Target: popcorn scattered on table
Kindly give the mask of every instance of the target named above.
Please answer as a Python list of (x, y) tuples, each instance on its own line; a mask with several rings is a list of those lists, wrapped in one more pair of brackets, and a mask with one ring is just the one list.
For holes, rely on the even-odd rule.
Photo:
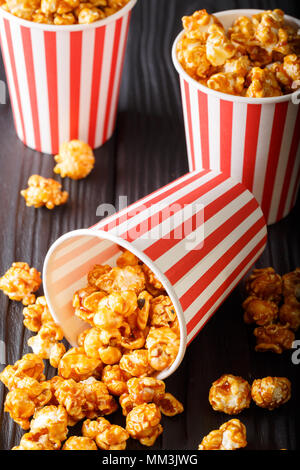
[(0, 5), (4, 10), (9, 12), (16, 16), (33, 22), (40, 23), (59, 25), (86, 24), (103, 19), (115, 13), (126, 5), (129, 0), (92, 0), (88, 2), (77, 0), (6, 0)]
[(266, 408), (269, 410), (273, 410), (286, 403), (291, 397), (291, 382), (287, 378), (283, 377), (266, 377), (262, 379), (258, 379), (253, 382), (251, 390), (252, 398), (259, 407)]
[(209, 393), (209, 401), (214, 410), (223, 412), (231, 415), (238, 414), (246, 408), (249, 408), (251, 400), (251, 391), (249, 383), (241, 377), (230, 374), (225, 374), (213, 383)]
[(61, 145), (59, 149), (59, 153), (54, 158), (57, 164), (54, 168), (54, 172), (60, 175), (62, 178), (67, 177), (76, 180), (84, 178), (91, 172), (94, 166), (95, 162), (95, 158), (91, 147), (87, 144), (79, 140), (71, 140), (73, 141), (66, 142)]
[(255, 98), (273, 97), (291, 93), (300, 87), (300, 58), (299, 53), (300, 37), (297, 33), (297, 28), (289, 26), (284, 20), (284, 12), (278, 9), (265, 11), (254, 15), (250, 18), (243, 16), (237, 18), (227, 32), (219, 20), (213, 15), (208, 14), (205, 9), (194, 12), (191, 16), (182, 17), (184, 32), (177, 45), (177, 57), (182, 66), (191, 77), (207, 87), (224, 93)]
[(201, 443), (198, 448), (198, 450), (234, 450), (245, 447), (247, 445), (246, 434), (246, 428), (243, 423), (237, 419), (233, 419), (220, 426), (218, 430), (211, 431), (208, 435), (204, 437)]
[(26, 204), (28, 206), (32, 206), (38, 208), (44, 206), (49, 209), (53, 209), (55, 207), (63, 204), (67, 202), (68, 198), (68, 191), (61, 191), (61, 184), (53, 179), (49, 178), (48, 179), (38, 175), (32, 175), (28, 180), (28, 188), (21, 191), (21, 195), (25, 198)]
[(34, 268), (30, 268), (28, 264), (23, 262), (14, 262), (8, 270), (0, 279), (0, 289), (12, 300), (21, 301), (25, 305), (31, 304), (35, 302), (35, 295), (32, 293), (35, 292), (39, 289), (42, 281), (39, 272)]

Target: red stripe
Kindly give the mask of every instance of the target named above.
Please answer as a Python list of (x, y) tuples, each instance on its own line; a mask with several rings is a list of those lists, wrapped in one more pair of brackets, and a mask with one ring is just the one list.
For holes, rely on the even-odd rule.
[(19, 86), (18, 81), (13, 48), (12, 41), (10, 26), (9, 22), (7, 19), (3, 19), (5, 28), (6, 38), (8, 49), (11, 66), (12, 76), (13, 79), (16, 96), (18, 109), (20, 117), (21, 124), (23, 136), (23, 141), (26, 146), (26, 137), (24, 121), (20, 96)]
[(198, 102), (199, 112), (200, 130), (201, 140), (202, 162), (202, 168), (210, 168), (209, 149), (209, 138), (208, 115), (208, 99), (206, 94), (198, 90)]
[(290, 206), (289, 211), (291, 211), (294, 206), (296, 202), (298, 190), (299, 189), (300, 171), (300, 166), (299, 166), (296, 179), (292, 197)]
[(229, 101), (220, 100), (220, 160), (220, 167), (221, 171), (228, 175), (232, 174), (231, 173), (231, 159), (232, 137), (233, 111), (233, 102)]
[(59, 148), (59, 137), (58, 114), (58, 96), (57, 73), (57, 65), (56, 42), (56, 33), (54, 32), (44, 31), (45, 52), (46, 58), (46, 68), (47, 76), (48, 94), (49, 116), (50, 121), (51, 143), (51, 151), (53, 154), (58, 152)]
[[(205, 290), (239, 253), (242, 249), (243, 250), (265, 225), (264, 219), (261, 217), (256, 223), (252, 225), (250, 229), (242, 235), (242, 237), (233, 244), (231, 248), (208, 269), (195, 283), (192, 288), (181, 297), (180, 302), (184, 311), (188, 308), (189, 305)], [(187, 326), (188, 333), (193, 330), (193, 329), (201, 319), (219, 298), (232, 281), (236, 276), (233, 271), (226, 279), (220, 287), (211, 295), (207, 301), (190, 321)], [(258, 250), (257, 245), (255, 249), (256, 253)], [(246, 264), (244, 258), (242, 262)], [(236, 270), (241, 266), (239, 265)]]
[(288, 102), (283, 102), (275, 105), (275, 110), (272, 131), (269, 149), (267, 168), (266, 171), (264, 188), (261, 206), (265, 216), (266, 220), (268, 220), (270, 209), (275, 180), (280, 152), (287, 112), (288, 106)]
[(120, 66), (120, 72), (118, 80), (117, 89), (117, 93), (115, 107), (113, 114), (114, 115), (113, 120), (112, 122), (115, 123), (118, 105), (118, 101), (120, 88), (122, 73), (123, 68), (124, 64), (125, 55), (127, 40), (129, 28), (130, 19), (131, 15), (131, 10), (128, 14), (126, 29), (124, 39), (122, 55)]
[(262, 105), (258, 104), (247, 105), (247, 114), (246, 123), (245, 138), (244, 157), (244, 161), (242, 181), (245, 186), (251, 191), (253, 190), (254, 174), (255, 168), (257, 147), (259, 131)]
[(192, 166), (191, 171), (195, 170), (196, 166), (195, 165), (195, 152), (194, 147), (193, 130), (192, 125), (191, 108), (191, 104), (189, 90), (189, 85), (185, 80), (184, 82), (184, 99), (186, 107), (187, 115), (188, 134), (190, 145), (191, 158), (192, 162)]
[(79, 121), (80, 99), (81, 77), (82, 49), (82, 30), (77, 32), (71, 32), (70, 35), (70, 140), (79, 138)]
[(93, 69), (92, 78), (90, 107), (89, 126), (88, 143), (93, 149), (95, 145), (95, 137), (97, 118), (98, 105), (100, 89), (100, 81), (102, 69), (103, 61), (104, 42), (105, 38), (106, 28), (105, 26), (96, 29), (95, 35), (94, 46)]
[(30, 29), (25, 27), (21, 26), (21, 32), (24, 52), (24, 56), (27, 78), (31, 108), (32, 120), (35, 142), (35, 146), (36, 150), (41, 151), (41, 147), (40, 126), (39, 120), (37, 99), (35, 73), (33, 57), (32, 44)]
[[(136, 225), (120, 235), (128, 241), (133, 241), (163, 222), (170, 217), (170, 206), (173, 214), (183, 209), (184, 205), (188, 205), (193, 203), (198, 200), (201, 196), (211, 189), (215, 188), (219, 184), (223, 182), (226, 178), (224, 174), (220, 174), (215, 178), (205, 183), (201, 186), (177, 199), (170, 205), (169, 205), (164, 209), (151, 213), (151, 216), (143, 220), (143, 222)], [(137, 213), (134, 209), (132, 214), (128, 213), (128, 218), (134, 217)], [(152, 256), (151, 249), (149, 249), (149, 256)], [(148, 205), (148, 207), (154, 206), (151, 202)]]
[[(225, 222), (214, 230), (209, 236), (205, 238), (204, 246), (199, 249), (195, 248), (184, 256), (175, 264), (165, 272), (165, 274), (173, 285), (180, 280), (183, 276), (195, 266), (237, 227), (252, 213), (257, 209), (258, 205), (255, 199), (253, 197), (249, 202), (242, 207), (236, 212)], [(198, 293), (192, 286), (191, 290), (197, 298)]]
[(210, 172), (209, 170), (203, 170), (193, 174), (187, 179), (185, 178), (186, 176), (181, 177), (169, 184), (164, 187), (162, 192), (161, 188), (152, 193), (151, 197), (147, 202), (148, 195), (138, 201), (139, 203), (135, 205), (133, 204), (119, 214), (117, 219), (115, 215), (110, 218), (107, 223), (103, 226), (98, 228), (102, 230), (107, 230), (110, 223), (114, 222), (116, 226), (120, 225), (119, 219), (124, 221), (124, 217), (125, 215), (125, 220), (129, 218), (130, 210), (134, 211), (138, 211), (139, 208), (143, 209), (155, 204), (159, 202), (175, 192), (179, 190)]
[[(209, 299), (202, 308), (197, 314), (197, 318), (193, 317), (187, 325), (187, 331), (190, 333), (201, 320), (208, 311), (217, 301), (234, 280), (238, 278), (245, 267), (252, 261), (252, 265), (254, 263), (257, 257), (257, 253), (263, 248), (267, 240), (267, 236), (265, 236), (242, 261), (229, 275), (226, 279), (218, 288), (214, 294)], [(235, 287), (235, 285), (226, 295), (222, 300), (222, 304), (225, 300), (231, 293)], [(205, 324), (209, 321), (214, 312), (212, 313), (205, 321), (201, 326), (201, 330)], [(198, 334), (199, 330), (198, 329), (193, 336), (188, 343), (189, 345)]]
[[(300, 138), (300, 107), (299, 107), (295, 124), (294, 131), (291, 144), (285, 176), (278, 209), (277, 216), (277, 220), (279, 220), (284, 216), (285, 204), (286, 204), (288, 191), (290, 187), (293, 169), (295, 164), (297, 152), (298, 150)], [(297, 185), (297, 180), (296, 181), (296, 187)]]
[[(205, 221), (209, 220), (214, 215), (242, 193), (244, 190), (241, 185), (238, 184), (220, 196), (205, 207)], [(154, 243), (143, 251), (154, 261), (183, 240), (176, 238), (176, 232), (178, 228), (176, 228), (169, 233), (167, 239), (162, 238)], [(196, 222), (199, 212), (183, 222), (183, 223), (179, 228), (184, 233), (184, 237), (187, 237), (196, 227)], [(205, 185), (199, 188), (199, 193), (197, 196), (198, 199), (202, 194), (206, 194), (211, 189), (216, 186), (216, 184), (210, 188), (204, 188)], [(189, 230), (185, 229), (189, 226)]]
[(107, 140), (108, 130), (109, 119), (111, 111), (111, 104), (114, 85), (115, 81), (115, 77), (117, 64), (118, 55), (120, 43), (120, 37), (123, 19), (122, 17), (117, 20), (115, 28), (115, 34), (114, 39), (112, 59), (111, 66), (108, 91), (107, 95), (107, 99), (105, 116), (103, 134), (103, 142)]

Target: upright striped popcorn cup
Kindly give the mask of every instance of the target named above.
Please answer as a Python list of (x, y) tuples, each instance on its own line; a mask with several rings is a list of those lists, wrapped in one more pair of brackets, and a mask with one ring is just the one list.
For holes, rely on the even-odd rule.
[(75, 316), (72, 304), (72, 298), (75, 291), (87, 285), (86, 274), (96, 264), (109, 264), (114, 266), (120, 251), (120, 246), (131, 251), (152, 270), (163, 285), (172, 301), (179, 319), (181, 340), (178, 356), (170, 368), (161, 372), (159, 377), (164, 378), (170, 375), (179, 365), (184, 355), (186, 346), (196, 335), (264, 250), (267, 236), (266, 225), (261, 209), (252, 194), (241, 184), (222, 173), (206, 170), (190, 173), (178, 179), (125, 209), (105, 219), (92, 228), (72, 231), (59, 238), (51, 247), (46, 257), (43, 272), (44, 290), (51, 313), (55, 319), (62, 327), (68, 340), (72, 345), (76, 345), (78, 334), (89, 326)]
[(119, 90), (131, 11), (137, 0), (130, 0), (128, 4), (116, 13), (104, 19), (90, 24), (58, 26), (36, 23), (18, 18), (0, 8), (0, 31), (2, 54), (5, 66), (16, 131), (17, 135), (24, 144), (43, 153), (56, 154), (61, 143), (73, 139), (80, 139), (89, 143), (92, 148), (99, 147), (112, 136), (115, 126)]
[[(188, 75), (178, 61), (176, 52), (177, 44), (183, 33), (182, 31), (174, 42), (172, 52), (173, 63), (180, 77), (180, 81), (187, 147), (190, 171), (202, 168), (207, 168), (224, 172), (244, 184), (254, 195), (261, 206), (268, 224), (276, 222), (288, 215), (295, 203), (300, 181), (300, 113), (299, 100), (292, 94), (276, 97), (258, 99), (229, 95), (211, 89), (202, 85)], [(230, 10), (214, 14), (223, 24), (226, 30), (237, 17), (244, 16), (250, 17), (263, 10)], [(300, 21), (286, 15), (286, 22), (300, 27)]]

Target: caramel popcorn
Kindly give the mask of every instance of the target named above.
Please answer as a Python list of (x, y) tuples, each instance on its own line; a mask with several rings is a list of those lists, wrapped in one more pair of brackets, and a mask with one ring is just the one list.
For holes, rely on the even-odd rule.
[(121, 268), (123, 268), (127, 266), (135, 266), (139, 264), (139, 260), (134, 254), (127, 250), (125, 250), (118, 258), (116, 261), (117, 266)]
[(141, 349), (139, 350), (134, 350), (129, 353), (123, 355), (119, 363), (120, 368), (129, 374), (135, 377), (148, 376), (153, 372), (153, 369), (149, 363), (148, 356), (148, 351), (145, 349)]
[(159, 328), (151, 327), (146, 341), (146, 347), (148, 350), (148, 357), (150, 366), (155, 370), (160, 371), (170, 366), (174, 361), (178, 353), (180, 341), (176, 334), (171, 328), (167, 327), (161, 327)]
[(27, 20), (39, 23), (62, 25), (68, 25), (76, 23), (81, 24), (87, 24), (107, 17), (114, 14), (126, 5), (129, 0), (91, 0), (90, 3), (79, 0), (5, 0), (1, 7), (14, 15)]
[(73, 298), (73, 306), (75, 309), (75, 315), (77, 316), (89, 324), (94, 325), (94, 321), (93, 320), (99, 303), (102, 298), (106, 296), (106, 294), (97, 290), (97, 288), (90, 285), (75, 292)]
[(141, 267), (142, 266), (126, 266), (123, 268), (115, 267), (111, 269), (108, 273), (103, 274), (96, 280), (95, 284), (97, 288), (109, 294), (125, 291), (133, 291), (138, 295), (145, 287), (145, 276)]
[(25, 198), (26, 204), (28, 206), (33, 206), (37, 208), (44, 206), (49, 209), (52, 209), (56, 206), (61, 205), (67, 202), (68, 197), (68, 193), (65, 191), (61, 191), (61, 184), (53, 179), (49, 178), (48, 179), (38, 175), (32, 175), (28, 180), (28, 188), (21, 191), (21, 195)]
[(240, 377), (229, 374), (225, 374), (213, 383), (209, 393), (209, 401), (214, 410), (223, 412), (227, 414), (238, 414), (246, 408), (249, 408), (251, 399), (250, 385), (247, 381)]
[(129, 395), (135, 407), (136, 406), (145, 403), (153, 402), (157, 403), (164, 397), (165, 393), (165, 385), (163, 381), (156, 379), (152, 377), (145, 377), (141, 378), (132, 378), (128, 380), (127, 385)]
[(125, 371), (121, 369), (119, 365), (108, 365), (103, 368), (102, 376), (102, 380), (105, 384), (112, 395), (120, 396), (127, 391), (127, 382), (132, 376)]
[(300, 268), (296, 268), (295, 270), (282, 276), (283, 286), (283, 294), (285, 298), (291, 296), (295, 297), (298, 302), (300, 302)]
[(220, 92), (229, 94), (254, 98), (260, 98), (278, 96), (292, 92), (300, 87), (299, 44), (300, 40), (296, 28), (286, 24), (284, 20), (284, 11), (276, 9), (254, 15), (250, 18), (243, 16), (237, 18), (227, 32), (219, 21), (204, 10), (197, 11), (191, 16), (182, 18), (184, 31), (177, 45), (177, 57), (185, 71), (194, 79), (203, 85)]
[(147, 265), (143, 264), (142, 267), (143, 271), (145, 275), (146, 283), (146, 287), (149, 292), (155, 297), (160, 295), (161, 294), (165, 293), (165, 290), (162, 284), (157, 278), (155, 275)]
[(93, 440), (87, 437), (79, 436), (71, 436), (64, 444), (62, 450), (97, 450), (97, 446)]
[(58, 369), (58, 374), (66, 379), (73, 379), (77, 381), (84, 380), (92, 376), (98, 376), (101, 372), (102, 368), (102, 364), (100, 359), (88, 357), (85, 353), (84, 348), (80, 347), (78, 348), (72, 348), (66, 352), (59, 362)]
[(184, 408), (181, 402), (175, 398), (172, 394), (169, 393), (165, 393), (158, 401), (158, 403), (161, 413), (169, 417), (172, 417), (183, 412)]
[(57, 447), (60, 447), (60, 442), (65, 440), (67, 436), (68, 430), (67, 426), (68, 422), (68, 414), (63, 406), (57, 406), (49, 405), (51, 406), (46, 406), (35, 411), (33, 418), (30, 424), (30, 428), (31, 432), (45, 434), (46, 432), (50, 441), (55, 443)]
[(141, 444), (147, 446), (152, 446), (157, 438), (163, 431), (161, 424), (160, 426), (161, 415), (160, 411), (157, 405), (153, 403), (148, 404), (142, 404), (137, 406), (132, 409), (127, 416), (126, 421), (126, 429), (130, 436), (134, 439), (138, 439)]
[(45, 377), (43, 373), (44, 369), (44, 364), (42, 359), (38, 356), (34, 354), (30, 353), (25, 355), (13, 365), (8, 365), (0, 374), (0, 379), (7, 388), (11, 390), (18, 388), (18, 383), (22, 380), (27, 377), (34, 379), (39, 382), (44, 381)]
[[(95, 158), (91, 147), (87, 144), (79, 140), (72, 140), (72, 141), (63, 143), (59, 149), (59, 154), (54, 157), (57, 164), (54, 168), (54, 172), (58, 174), (62, 177), (67, 177), (76, 180), (84, 178), (92, 171), (95, 163)], [(78, 18), (80, 23), (83, 13), (87, 8), (81, 10)], [(98, 11), (98, 9), (94, 7), (90, 10), (94, 10)], [(91, 21), (84, 21), (87, 22), (93, 22)]]
[(125, 429), (118, 425), (114, 425), (110, 424), (108, 420), (100, 417), (95, 421), (86, 420), (83, 424), (82, 431), (83, 435), (95, 440), (97, 445), (100, 449), (107, 450), (124, 450), (126, 447), (126, 441), (128, 440), (129, 436), (128, 432)]
[(284, 303), (280, 308), (279, 313), (279, 319), (282, 324), (288, 324), (290, 329), (297, 331), (300, 326), (300, 304), (295, 297), (291, 295), (292, 296), (286, 296)]
[(291, 349), (295, 336), (293, 332), (289, 327), (289, 325), (272, 324), (268, 325), (259, 327), (254, 330), (254, 335), (256, 336), (257, 342), (255, 350), (260, 352), (271, 351), (280, 354), (287, 349)]
[(264, 378), (255, 380), (252, 385), (251, 391), (253, 399), (258, 406), (272, 410), (286, 403), (290, 399), (291, 395), (291, 382), (287, 378), (283, 377), (266, 377)]
[(161, 327), (165, 326), (168, 327), (175, 321), (176, 317), (176, 312), (174, 307), (169, 296), (162, 295), (157, 297), (156, 297), (150, 301), (151, 308), (150, 311), (150, 325), (157, 327)]
[(46, 300), (44, 296), (41, 296), (36, 299), (35, 303), (28, 306), (23, 309), (23, 314), (24, 318), (23, 322), (25, 327), (30, 330), (34, 332), (38, 332), (41, 328), (43, 324), (49, 322), (53, 320), (47, 305)]
[(254, 296), (249, 296), (243, 303), (244, 315), (244, 319), (245, 323), (249, 324), (254, 323), (261, 326), (266, 325), (272, 323), (277, 319), (278, 313), (278, 306), (274, 302), (266, 300), (260, 299)]
[(0, 279), (0, 288), (11, 300), (22, 301), (23, 305), (27, 305), (31, 304), (35, 302), (35, 295), (32, 293), (38, 290), (42, 281), (39, 272), (34, 268), (30, 268), (28, 264), (23, 262), (14, 262), (12, 265)]
[(60, 446), (60, 440), (59, 442), (59, 448), (56, 442), (51, 441), (47, 433), (35, 432), (30, 431), (29, 433), (25, 433), (22, 437), (19, 446), (12, 447), (12, 450), (59, 450)]
[(52, 396), (49, 384), (46, 382), (39, 383), (37, 380), (27, 377), (18, 382), (18, 388), (14, 388), (7, 394), (4, 406), (4, 411), (8, 412), (13, 420), (17, 423), (24, 429), (29, 429), (29, 422), (36, 409), (43, 406), (49, 402)]
[[(59, 325), (58, 325), (52, 321), (44, 324), (40, 329), (37, 335), (33, 336), (28, 340), (28, 344), (32, 349), (34, 353), (38, 355), (44, 359), (49, 359), (53, 353), (53, 347), (55, 347), (58, 341), (62, 340), (64, 336), (62, 330)], [(64, 353), (66, 349), (63, 347)]]
[(248, 295), (253, 295), (264, 300), (272, 301), (276, 303), (280, 301), (282, 292), (282, 280), (280, 275), (278, 275), (272, 267), (268, 267), (270, 268), (254, 269), (252, 273), (248, 278), (246, 284), (246, 291), (250, 294)]
[(234, 450), (245, 447), (247, 445), (246, 436), (246, 429), (243, 423), (242, 423), (237, 419), (233, 419), (220, 426), (218, 430), (211, 431), (208, 435), (204, 437), (201, 443), (198, 448), (200, 450)]

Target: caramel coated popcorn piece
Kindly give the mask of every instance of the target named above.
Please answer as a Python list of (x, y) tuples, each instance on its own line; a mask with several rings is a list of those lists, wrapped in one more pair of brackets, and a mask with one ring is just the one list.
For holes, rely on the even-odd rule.
[(126, 266), (135, 266), (139, 264), (139, 259), (134, 254), (127, 250), (125, 250), (118, 258), (116, 261), (117, 266), (121, 268), (125, 267)]
[(61, 191), (61, 184), (53, 179), (49, 178), (48, 179), (38, 175), (32, 175), (28, 180), (28, 188), (21, 191), (21, 195), (25, 198), (26, 204), (28, 206), (32, 206), (38, 208), (44, 206), (49, 209), (53, 209), (56, 205), (57, 206), (61, 205), (67, 202), (68, 197), (68, 193), (65, 191)]
[(96, 287), (101, 290), (109, 294), (117, 292), (128, 291), (133, 291), (138, 295), (145, 287), (145, 276), (141, 267), (142, 266), (126, 266), (123, 268), (116, 267), (111, 269), (109, 272), (100, 276), (95, 283)]
[(264, 300), (270, 300), (276, 303), (280, 301), (282, 292), (282, 280), (280, 275), (276, 273), (272, 267), (268, 267), (270, 268), (254, 269), (252, 273), (248, 278), (246, 282), (246, 289), (249, 295), (253, 295)]
[(300, 301), (300, 268), (296, 268), (295, 270), (289, 273), (287, 273), (282, 276), (283, 286), (283, 293), (284, 297), (288, 297), (293, 296), (299, 303)]
[(259, 352), (272, 351), (280, 355), (284, 350), (291, 349), (295, 336), (294, 332), (290, 328), (289, 330), (289, 325), (271, 324), (265, 326), (259, 327), (254, 330), (254, 335), (256, 336), (257, 342), (255, 350)]
[(48, 434), (39, 432), (40, 431), (34, 432), (30, 431), (29, 433), (25, 433), (22, 437), (19, 446), (12, 447), (12, 450), (59, 450), (60, 446), (57, 448), (57, 442), (50, 441)]
[(38, 290), (42, 281), (39, 272), (34, 268), (30, 268), (27, 263), (19, 262), (14, 262), (12, 265), (0, 279), (0, 289), (12, 300), (21, 301), (25, 305), (33, 304), (35, 301), (35, 295), (32, 293)]
[(180, 342), (180, 340), (176, 334), (171, 328), (167, 327), (163, 327), (157, 328), (151, 327), (146, 341), (146, 347), (148, 350), (148, 357), (150, 366), (155, 370), (160, 371), (170, 366), (174, 361), (178, 353)]
[(62, 450), (97, 450), (97, 446), (93, 440), (87, 437), (79, 436), (72, 436), (68, 438), (68, 439), (64, 444)]
[(220, 426), (219, 430), (211, 431), (208, 435), (204, 437), (201, 443), (198, 448), (200, 450), (234, 450), (245, 447), (247, 445), (246, 436), (246, 429), (243, 423), (242, 423), (237, 419), (233, 419)]
[(266, 377), (262, 379), (258, 379), (253, 382), (251, 390), (252, 398), (258, 406), (272, 410), (286, 403), (291, 397), (291, 382), (287, 378), (283, 377)]
[(119, 364), (120, 368), (132, 376), (136, 377), (147, 376), (151, 375), (153, 369), (149, 363), (148, 356), (148, 351), (144, 349), (135, 350), (123, 355), (121, 359)]
[(141, 444), (147, 446), (152, 446), (157, 438), (163, 431), (161, 424), (160, 426), (161, 415), (160, 411), (157, 405), (153, 403), (148, 404), (142, 404), (137, 406), (132, 409), (127, 416), (126, 421), (126, 429), (130, 436), (134, 439), (138, 439)]
[(247, 77), (249, 84), (245, 95), (246, 97), (257, 98), (280, 96), (283, 94), (275, 75), (272, 71), (267, 68), (263, 69), (259, 67), (254, 67), (250, 72)]
[(84, 380), (92, 376), (100, 376), (102, 369), (102, 364), (100, 359), (88, 357), (85, 353), (84, 348), (80, 347), (78, 348), (72, 348), (66, 352), (59, 362), (58, 369), (58, 375), (59, 375), (66, 379), (73, 379), (77, 381)]
[(95, 421), (86, 420), (83, 424), (82, 431), (83, 435), (95, 440), (97, 445), (100, 449), (107, 450), (124, 450), (126, 447), (126, 441), (128, 440), (129, 436), (128, 432), (125, 429), (118, 425), (114, 425), (110, 424), (108, 420), (100, 417)]
[(285, 297), (284, 304), (280, 307), (279, 314), (279, 319), (282, 324), (288, 324), (291, 329), (295, 331), (299, 330), (300, 324), (300, 302), (297, 301), (297, 298), (292, 295)]
[(261, 326), (266, 325), (272, 323), (277, 319), (278, 313), (278, 308), (277, 304), (271, 301), (260, 299), (254, 296), (249, 296), (243, 303), (244, 315), (244, 319), (245, 323), (249, 324), (254, 323)]
[(172, 394), (169, 393), (165, 393), (158, 401), (158, 403), (161, 413), (169, 417), (172, 417), (183, 412), (184, 408), (181, 402), (175, 398)]
[[(32, 349), (34, 353), (38, 355), (44, 359), (50, 359), (50, 357), (57, 354), (57, 350), (53, 351), (57, 347), (58, 341), (62, 340), (64, 336), (62, 330), (59, 325), (58, 325), (52, 321), (44, 324), (40, 329), (37, 335), (33, 336), (28, 340), (28, 344)], [(65, 354), (65, 348), (62, 344), (60, 347), (62, 352), (61, 357)]]
[[(63, 143), (59, 149), (59, 154), (54, 157), (57, 164), (54, 168), (54, 172), (61, 175), (61, 177), (68, 177), (76, 180), (84, 178), (92, 171), (95, 163), (95, 158), (91, 147), (87, 144), (79, 140), (72, 140), (72, 141)], [(84, 10), (88, 10), (85, 7), (80, 13), (81, 17)]]
[(165, 393), (165, 385), (163, 381), (156, 379), (152, 377), (145, 377), (141, 378), (132, 378), (128, 380), (127, 384), (128, 392), (132, 401), (135, 406), (140, 404), (153, 402), (157, 403), (164, 397)]
[(30, 20), (31, 20), (33, 12), (39, 7), (40, 1), (41, 0), (6, 0), (6, 4), (9, 12), (18, 17), (23, 19)]
[(132, 376), (125, 371), (121, 369), (119, 365), (108, 365), (103, 368), (102, 376), (102, 380), (106, 385), (109, 391), (113, 395), (120, 396), (127, 391), (127, 382)]
[(209, 393), (209, 401), (214, 410), (224, 412), (224, 413), (233, 415), (239, 413), (250, 406), (251, 397), (250, 386), (247, 381), (240, 377), (229, 374), (225, 374), (213, 383)]
[(45, 377), (43, 373), (44, 369), (44, 364), (42, 359), (38, 356), (34, 354), (30, 353), (25, 355), (13, 365), (8, 365), (0, 374), (0, 379), (6, 387), (10, 390), (17, 388), (20, 381), (27, 377), (34, 379), (39, 382), (45, 380)]
[(43, 324), (49, 322), (53, 320), (46, 302), (46, 298), (43, 296), (41, 296), (36, 299), (35, 303), (28, 306), (23, 309), (23, 314), (24, 318), (23, 322), (25, 327), (31, 331), (38, 332), (41, 328)]
[(150, 314), (150, 325), (157, 327), (161, 327), (165, 326), (168, 327), (175, 321), (176, 317), (176, 312), (174, 307), (169, 296), (163, 295), (153, 298), (150, 302), (151, 307)]
[(47, 433), (48, 437), (50, 441), (55, 443), (57, 447), (60, 447), (60, 442), (65, 440), (67, 436), (68, 430), (67, 426), (68, 422), (68, 416), (67, 412), (63, 406), (57, 406), (49, 405), (51, 406), (46, 406), (35, 411), (33, 418), (30, 424), (30, 429), (32, 432), (44, 434)]
[(97, 288), (90, 285), (77, 291), (76, 291), (73, 297), (73, 306), (75, 309), (75, 315), (82, 319), (84, 321), (94, 326), (94, 322), (93, 320), (98, 307), (98, 305), (101, 299), (106, 296), (106, 294), (97, 290)]
[(207, 81), (207, 86), (212, 89), (220, 92), (235, 95), (240, 95), (243, 91), (245, 79), (243, 77), (231, 72), (220, 72), (212, 75)]

